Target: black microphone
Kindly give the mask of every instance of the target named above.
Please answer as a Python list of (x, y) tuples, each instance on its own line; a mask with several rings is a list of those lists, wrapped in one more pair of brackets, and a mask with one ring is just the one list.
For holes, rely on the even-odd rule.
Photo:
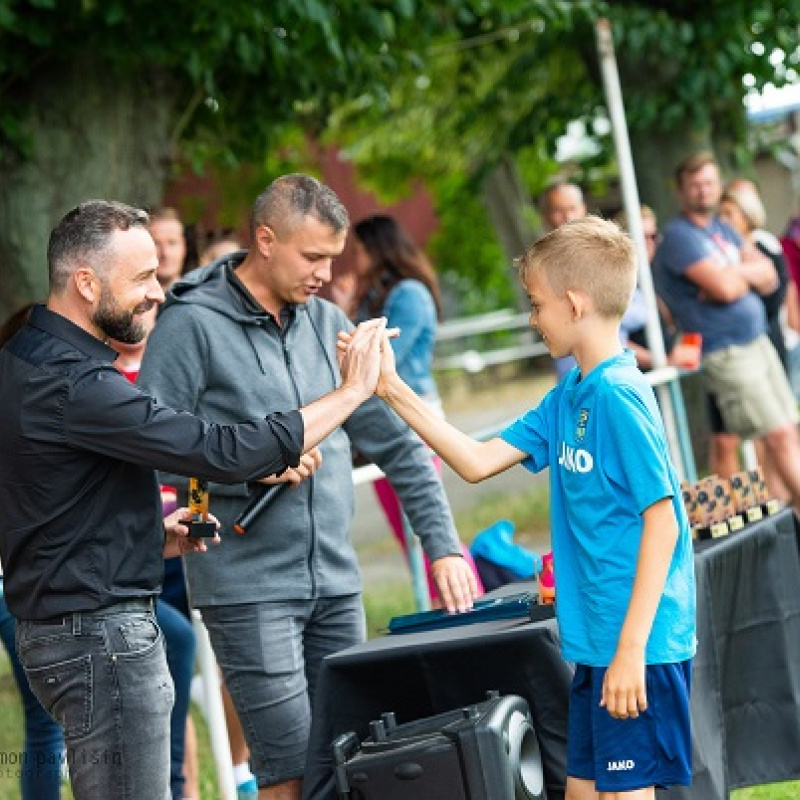
[(239, 534), (245, 534), (256, 518), (270, 506), (281, 492), (290, 486), (290, 481), (273, 484), (260, 484), (260, 490), (256, 491), (251, 499), (235, 520), (233, 524), (234, 531)]

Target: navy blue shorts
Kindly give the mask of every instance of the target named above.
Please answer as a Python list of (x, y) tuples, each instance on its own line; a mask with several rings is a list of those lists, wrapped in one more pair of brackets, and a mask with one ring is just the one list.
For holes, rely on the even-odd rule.
[(648, 709), (634, 719), (615, 719), (599, 704), (606, 668), (578, 665), (571, 687), (569, 709), (567, 774), (575, 778), (594, 782), (597, 791), (606, 792), (630, 791), (649, 787), (666, 788), (672, 785), (690, 785), (692, 776), (691, 757), (692, 748), (689, 703), (692, 660), (682, 662), (647, 666), (645, 675)]

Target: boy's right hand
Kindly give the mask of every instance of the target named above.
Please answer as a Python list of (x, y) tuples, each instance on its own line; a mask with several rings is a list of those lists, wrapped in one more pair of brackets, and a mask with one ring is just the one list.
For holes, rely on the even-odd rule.
[(385, 398), (387, 393), (388, 387), (393, 380), (398, 377), (396, 369), (396, 361), (394, 351), (390, 341), (393, 336), (399, 335), (399, 331), (395, 329), (385, 331), (381, 349), (380, 372), (376, 389), (376, 393), (380, 398)]
[(602, 688), (600, 706), (605, 708), (612, 717), (619, 719), (636, 718), (648, 708), (646, 689), (646, 670), (644, 650), (637, 648), (618, 648), (605, 674)]
[(342, 385), (363, 394), (365, 399), (374, 393), (378, 379), (380, 366), (380, 349), (386, 324), (386, 318), (381, 317), (361, 323), (350, 333), (340, 332), (337, 344), (337, 352), (342, 379)]
[[(400, 330), (396, 328), (383, 328), (382, 333), (382, 340), (380, 344), (380, 370), (374, 391), (379, 397), (385, 397), (388, 384), (397, 376), (394, 352), (390, 340), (400, 335)], [(350, 347), (359, 329), (349, 332), (339, 331), (337, 345), (340, 362)]]

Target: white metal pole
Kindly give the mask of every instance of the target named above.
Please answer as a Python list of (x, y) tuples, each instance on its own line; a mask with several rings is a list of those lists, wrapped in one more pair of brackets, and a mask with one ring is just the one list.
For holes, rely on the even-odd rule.
[(415, 533), (407, 516), (403, 510), (402, 515), (403, 533), (412, 580), (412, 584), (416, 611), (428, 611), (432, 607), (429, 597), (426, 572), (422, 548), (418, 537)]
[[(666, 356), (661, 329), (655, 292), (646, 249), (641, 213), (641, 208), (631, 150), (610, 24), (607, 19), (599, 19), (596, 24), (597, 43), (605, 93), (618, 162), (623, 199), (630, 234), (634, 242), (639, 262), (639, 285), (644, 295), (649, 312), (646, 323), (646, 335), (648, 346), (652, 354), (654, 368), (666, 367)], [(694, 465), (685, 464), (685, 448), (681, 448), (679, 437), (689, 435), (687, 430), (679, 430), (668, 387), (660, 386), (655, 389), (658, 395), (671, 455), (682, 480), (686, 480), (694, 471)]]
[(648, 259), (641, 214), (641, 208), (631, 151), (625, 114), (610, 25), (607, 19), (598, 19), (596, 26), (598, 47), (605, 91), (617, 156), (623, 200), (629, 231), (635, 245), (639, 262), (639, 285), (646, 299), (649, 311), (646, 326), (648, 347), (652, 353), (654, 368), (666, 366), (666, 360), (655, 292)]
[(202, 678), (206, 713), (213, 756), (216, 766), (218, 785), (222, 800), (237, 800), (237, 792), (233, 769), (227, 728), (225, 720), (223, 703), (220, 688), (219, 670), (214, 655), (207, 630), (198, 611), (192, 608), (192, 621), (196, 636), (197, 644), (196, 652)]

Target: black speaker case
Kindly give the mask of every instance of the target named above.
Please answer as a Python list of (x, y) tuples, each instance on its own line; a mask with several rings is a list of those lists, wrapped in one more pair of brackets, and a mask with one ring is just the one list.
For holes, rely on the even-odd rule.
[(390, 711), (370, 724), (372, 734), (359, 746), (356, 736), (351, 733), (338, 738), (333, 745), (337, 789), (342, 800), (500, 800), (546, 800), (540, 753), (527, 702), (517, 695), (500, 696), (490, 691), (486, 700), (473, 705), (399, 725)]

